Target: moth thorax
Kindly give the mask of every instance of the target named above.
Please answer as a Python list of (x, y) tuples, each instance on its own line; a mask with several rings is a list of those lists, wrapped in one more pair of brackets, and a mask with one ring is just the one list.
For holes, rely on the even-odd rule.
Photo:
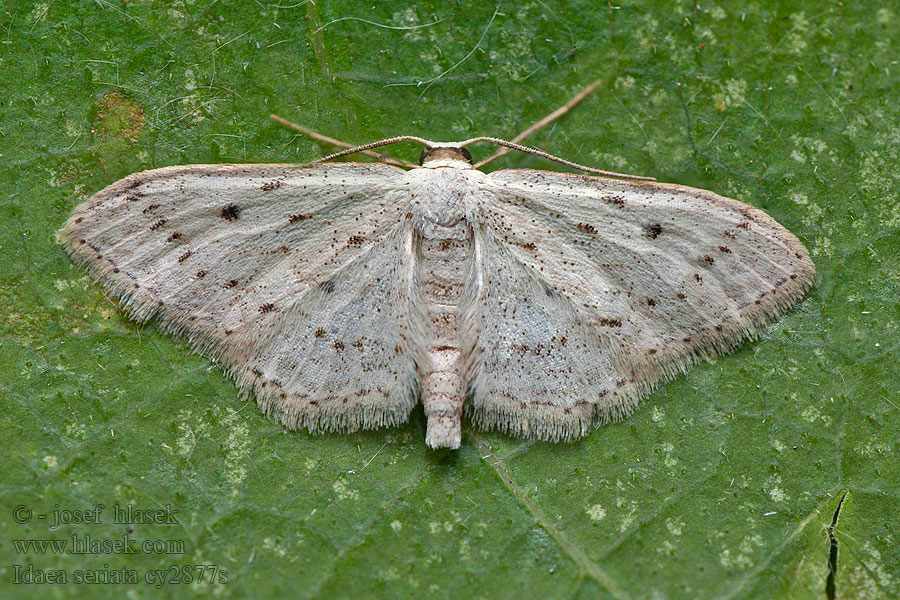
[(450, 147), (436, 147), (432, 148), (424, 148), (419, 160), (419, 164), (423, 166), (432, 161), (460, 161), (472, 164), (472, 156), (466, 148)]

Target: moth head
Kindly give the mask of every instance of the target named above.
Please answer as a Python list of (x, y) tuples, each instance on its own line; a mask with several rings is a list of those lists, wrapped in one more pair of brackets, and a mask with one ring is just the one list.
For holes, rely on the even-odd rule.
[(425, 147), (422, 152), (418, 163), (423, 166), (432, 161), (441, 161), (446, 163), (448, 161), (460, 161), (472, 164), (472, 157), (470, 153), (466, 148), (454, 147)]

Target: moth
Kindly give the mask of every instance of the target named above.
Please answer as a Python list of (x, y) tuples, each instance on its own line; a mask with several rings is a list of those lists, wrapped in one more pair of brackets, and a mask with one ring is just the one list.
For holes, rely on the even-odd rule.
[(528, 169), (478, 170), (465, 146), (484, 139), (517, 149), (534, 150), (489, 137), (444, 144), (404, 136), (355, 148), (322, 160), (409, 138), (425, 145), (419, 165), (409, 170), (383, 163), (237, 164), (176, 166), (136, 173), (109, 186), (78, 207), (58, 234), (73, 260), (123, 302), (128, 315), (141, 322), (154, 317), (161, 329), (185, 337), (195, 350), (224, 363), (242, 390), (253, 391), (261, 410), (290, 428), (345, 432), (402, 424), (420, 401), (427, 419), (426, 444), (432, 448), (459, 448), (463, 412), (478, 427), (551, 442), (585, 436), (594, 425), (625, 418), (657, 384), (687, 370), (694, 362), (730, 351), (792, 307), (812, 285), (815, 268), (799, 239), (759, 209), (708, 191), (651, 181)]

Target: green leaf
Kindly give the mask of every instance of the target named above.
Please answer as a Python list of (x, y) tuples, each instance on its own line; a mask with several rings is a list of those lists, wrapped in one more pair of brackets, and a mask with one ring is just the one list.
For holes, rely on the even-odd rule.
[[(0, 3), (0, 433), (6, 457), (0, 469), (0, 596), (129, 597), (818, 598), (900, 597), (900, 374), (900, 113), (896, 41), (900, 36), (900, 7), (849, 3), (545, 2), (293, 2), (64, 0)], [(182, 163), (307, 161), (332, 151), (267, 120), (272, 112), (342, 140), (361, 143), (401, 133), (450, 140), (482, 135), (512, 137), (598, 78), (602, 89), (529, 143), (572, 160), (713, 190), (764, 209), (806, 242), (818, 269), (818, 283), (806, 299), (759, 340), (661, 387), (628, 419), (572, 444), (530, 443), (466, 428), (459, 452), (427, 451), (421, 410), (403, 428), (347, 435), (291, 433), (261, 415), (217, 366), (150, 326), (133, 325), (55, 242), (55, 232), (79, 202), (130, 172)], [(111, 548), (81, 554), (23, 546), (24, 540), (69, 540), (110, 542), (128, 537), (142, 552), (124, 555)], [(114, 523), (115, 508), (168, 511), (177, 523)], [(498, 166), (556, 168), (536, 157), (509, 154)], [(60, 569), (70, 585), (14, 583), (48, 577)], [(55, 509), (68, 519), (99, 517), (101, 523), (52, 524)], [(410, 143), (393, 151), (414, 160), (418, 150)]]

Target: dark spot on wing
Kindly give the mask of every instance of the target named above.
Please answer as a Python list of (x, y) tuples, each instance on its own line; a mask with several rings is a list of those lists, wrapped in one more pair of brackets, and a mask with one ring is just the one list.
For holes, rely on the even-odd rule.
[(232, 203), (225, 206), (221, 209), (220, 216), (222, 218), (229, 221), (233, 221), (238, 219), (241, 211), (240, 207), (237, 205)]
[(676, 295), (676, 297), (680, 300), (684, 300), (688, 297), (683, 293), (679, 292)]
[(268, 313), (273, 311), (277, 309), (274, 303), (266, 303), (259, 306), (259, 312), (262, 313)]
[(661, 224), (657, 223), (653, 223), (645, 226), (644, 231), (644, 236), (650, 239), (655, 239), (662, 233), (662, 229)]
[(317, 338), (321, 338), (325, 336), (326, 335), (326, 331), (322, 328), (317, 328), (315, 331), (314, 336)]
[(199, 280), (200, 279), (204, 278), (207, 275), (208, 271), (204, 270), (199, 270), (196, 274), (196, 276)]
[(227, 282), (225, 286), (226, 289), (229, 289), (237, 287), (239, 285), (239, 281), (236, 279), (232, 279)]
[(589, 224), (583, 223), (579, 223), (575, 225), (577, 229), (585, 233), (596, 235), (598, 232), (596, 228)]
[(625, 203), (624, 197), (620, 196), (608, 196), (600, 198), (602, 201), (608, 204), (619, 207), (624, 207)]
[(82, 222), (83, 221), (83, 217), (77, 217), (74, 221), (75, 224), (78, 224)]
[(162, 227), (167, 223), (167, 219), (160, 219), (152, 225), (150, 227), (150, 231), (154, 231)]
[(722, 245), (720, 245), (719, 248), (720, 252), (727, 254), (733, 253), (732, 252), (729, 247)]
[(536, 244), (532, 242), (522, 242), (515, 240), (509, 240), (514, 244), (526, 250), (533, 252), (537, 250)]
[(264, 375), (263, 374), (259, 369), (255, 368), (254, 367), (251, 371), (252, 373), (258, 377), (262, 377)]
[(354, 235), (349, 238), (347, 242), (348, 246), (359, 246), (366, 240), (365, 236), (359, 235)]
[(612, 327), (621, 327), (622, 323), (620, 319), (600, 318), (598, 322), (599, 326)]
[(267, 182), (262, 185), (260, 189), (263, 191), (271, 191), (282, 187), (283, 182), (279, 180), (275, 180), (273, 181)]
[(329, 280), (319, 284), (319, 288), (321, 289), (323, 293), (328, 294), (332, 293), (335, 288), (335, 283), (331, 280)]
[(334, 340), (333, 346), (337, 351), (341, 351), (344, 349), (344, 345), (342, 341), (338, 340)]
[(288, 223), (290, 224), (310, 218), (308, 215), (299, 214), (289, 215)]
[(656, 301), (653, 298), (647, 297), (646, 300), (647, 305), (652, 307), (656, 305)]
[(167, 238), (166, 242), (172, 242), (181, 238), (182, 238), (182, 234), (179, 232), (174, 232)]
[(713, 265), (714, 265), (715, 261), (713, 257), (709, 255), (703, 255), (705, 256), (701, 257), (700, 262), (703, 266), (709, 267)]
[(177, 262), (182, 263), (186, 260), (193, 254), (193, 250), (188, 250), (180, 256), (177, 260)]
[(142, 214), (146, 214), (153, 211), (154, 210), (160, 206), (159, 204), (151, 204), (142, 210)]

